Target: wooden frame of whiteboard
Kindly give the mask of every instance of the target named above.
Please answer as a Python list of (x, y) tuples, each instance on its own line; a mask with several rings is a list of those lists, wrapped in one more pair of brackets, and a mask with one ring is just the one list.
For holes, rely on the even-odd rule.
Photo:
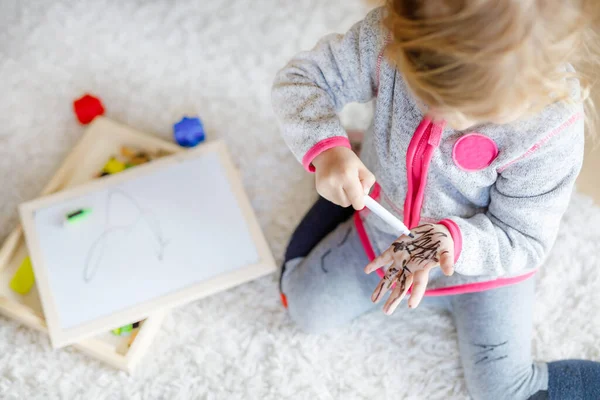
[[(46, 195), (87, 182), (99, 171), (110, 156), (118, 153), (121, 146), (130, 146), (152, 152), (160, 151), (172, 154), (183, 151), (181, 147), (121, 125), (103, 117), (97, 117), (87, 129), (83, 136), (63, 162), (51, 180), (43, 190), (41, 195)], [(39, 299), (30, 299), (12, 292), (7, 286), (18, 265), (27, 252), (22, 230), (20, 225), (10, 233), (0, 249), (0, 313), (31, 328), (48, 333), (48, 328), (39, 303)], [(159, 330), (165, 315), (165, 311), (159, 310), (152, 313), (141, 326), (138, 335), (124, 354), (114, 345), (101, 338), (90, 338), (73, 344), (79, 351), (121, 370), (132, 372), (148, 349)], [(127, 337), (122, 341), (128, 341)]]
[[(52, 345), (56, 348), (65, 346), (111, 328), (148, 317), (156, 309), (169, 309), (233, 287), (271, 273), (275, 271), (275, 262), (243, 187), (240, 177), (223, 142), (215, 141), (200, 146), (194, 149), (174, 154), (117, 174), (108, 176), (77, 187), (21, 204), (19, 210), (30, 254), (51, 339)], [(102, 190), (138, 177), (151, 174), (167, 166), (212, 152), (218, 156), (236, 200), (248, 227), (259, 257), (258, 262), (192, 285), (179, 290), (127, 308), (123, 310), (68, 329), (61, 329), (55, 303), (49, 286), (47, 270), (39, 246), (39, 239), (35, 229), (34, 216), (36, 211), (61, 202), (65, 200), (83, 195), (91, 191)]]

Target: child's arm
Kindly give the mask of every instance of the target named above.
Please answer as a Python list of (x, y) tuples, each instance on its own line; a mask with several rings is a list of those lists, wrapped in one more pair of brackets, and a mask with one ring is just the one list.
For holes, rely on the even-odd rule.
[(385, 39), (381, 25), (382, 8), (370, 12), (364, 20), (356, 24), (344, 35), (329, 35), (320, 40), (316, 47), (310, 51), (299, 54), (278, 73), (272, 91), (273, 106), (281, 126), (284, 139), (297, 159), (310, 171), (314, 171), (313, 160), (326, 150), (340, 146), (351, 148), (346, 133), (339, 120), (338, 113), (344, 105), (350, 102), (367, 102), (374, 97), (377, 85), (377, 60), (383, 49)]
[(578, 120), (528, 154), (512, 162), (500, 174), (490, 194), (490, 203), (487, 211), (469, 218), (452, 217), (440, 222), (448, 228), (454, 240), (456, 261), (455, 272), (466, 275), (504, 275), (518, 272), (520, 269), (540, 266), (553, 245), (557, 236), (561, 219), (569, 203), (574, 184), (582, 165), (584, 144), (583, 121)]

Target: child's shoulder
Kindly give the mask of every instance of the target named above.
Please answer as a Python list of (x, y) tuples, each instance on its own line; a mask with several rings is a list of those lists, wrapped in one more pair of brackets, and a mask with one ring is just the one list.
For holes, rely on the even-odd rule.
[(378, 37), (377, 43), (383, 40), (389, 35), (388, 29), (384, 27), (384, 20), (386, 11), (384, 7), (377, 7), (368, 12), (364, 19), (360, 23), (363, 27), (363, 29), (371, 32), (373, 36)]
[(535, 114), (505, 125), (485, 125), (480, 128), (481, 133), (492, 138), (497, 144), (499, 148), (504, 150), (505, 156), (510, 159), (531, 153), (543, 149), (547, 150), (556, 147), (563, 147), (567, 144), (575, 146), (579, 146), (583, 141), (584, 135), (584, 118), (583, 105), (580, 98), (580, 89), (579, 82), (574, 79), (569, 83), (571, 98), (566, 101), (562, 101), (550, 104), (539, 112)]
[(363, 21), (373, 24), (374, 26), (378, 26), (382, 27), (383, 19), (385, 15), (386, 10), (385, 7), (381, 6), (380, 7), (376, 7), (369, 11)]

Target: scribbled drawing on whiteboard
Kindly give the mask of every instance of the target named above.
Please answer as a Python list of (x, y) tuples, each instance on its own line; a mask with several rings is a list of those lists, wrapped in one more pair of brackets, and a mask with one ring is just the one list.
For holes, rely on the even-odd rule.
[[(104, 228), (102, 233), (93, 243), (87, 253), (86, 260), (83, 272), (83, 279), (85, 283), (91, 282), (99, 270), (107, 250), (111, 246), (108, 242), (111, 237), (120, 232), (127, 235), (139, 229), (144, 229), (144, 225), (151, 233), (155, 243), (149, 243), (153, 248), (157, 261), (163, 262), (165, 248), (169, 244), (169, 240), (165, 238), (159, 221), (151, 210), (143, 208), (133, 197), (121, 190), (113, 189), (108, 192)], [(118, 225), (110, 219), (116, 207), (125, 206), (133, 207), (134, 212), (132, 222)]]

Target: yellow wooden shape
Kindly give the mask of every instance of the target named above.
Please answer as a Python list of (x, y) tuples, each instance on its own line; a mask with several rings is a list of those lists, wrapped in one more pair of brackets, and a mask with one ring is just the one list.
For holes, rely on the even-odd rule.
[(125, 163), (124, 163), (120, 161), (115, 158), (111, 158), (105, 165), (103, 169), (106, 173), (112, 174), (117, 173), (122, 171), (126, 168)]
[(16, 292), (24, 295), (28, 293), (31, 289), (35, 281), (34, 274), (30, 258), (28, 255), (22, 262), (9, 284), (10, 288)]

